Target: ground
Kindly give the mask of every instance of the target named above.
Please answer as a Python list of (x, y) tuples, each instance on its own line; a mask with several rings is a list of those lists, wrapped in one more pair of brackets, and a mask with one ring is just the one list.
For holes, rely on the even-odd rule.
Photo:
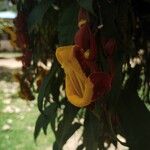
[(50, 150), (53, 142), (54, 140), (54, 136), (49, 127), (49, 132), (47, 136), (45, 138), (45, 135), (41, 134), (38, 139), (36, 144), (34, 141), (33, 135), (35, 123), (37, 118), (39, 114), (39, 112), (36, 106), (36, 101), (31, 102), (27, 102), (23, 100), (18, 97), (19, 84), (14, 80), (13, 75), (15, 72), (21, 69), (21, 63), (16, 61), (14, 58), (9, 58), (5, 59), (0, 59), (0, 112), (0, 150)]

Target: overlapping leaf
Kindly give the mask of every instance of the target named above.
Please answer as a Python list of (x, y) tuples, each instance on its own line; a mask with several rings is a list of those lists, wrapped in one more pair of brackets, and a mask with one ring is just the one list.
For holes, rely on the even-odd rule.
[(76, 123), (72, 124), (74, 119), (76, 116), (79, 109), (70, 104), (66, 101), (65, 102), (65, 107), (63, 116), (64, 116), (63, 120), (59, 123), (57, 132), (56, 133), (56, 139), (57, 139), (55, 143), (54, 144), (54, 149), (61, 150), (63, 146), (67, 141), (81, 125), (82, 124)]
[[(36, 140), (41, 131), (42, 128), (44, 132), (46, 135), (47, 133), (48, 124), (52, 122), (52, 123), (56, 121), (55, 120), (57, 109), (57, 104), (55, 103), (53, 103), (51, 104), (45, 108), (44, 112), (41, 114), (39, 116), (36, 122), (34, 133), (34, 139)], [(52, 128), (53, 130), (53, 125)]]
[(92, 14), (95, 15), (95, 13), (93, 9), (93, 0), (77, 0), (80, 6), (88, 11)]
[(65, 5), (65, 4), (62, 6), (59, 12), (59, 17), (58, 21), (59, 19), (58, 26), (58, 34), (59, 44), (62, 45), (68, 45), (73, 44), (74, 39), (74, 35), (77, 29), (77, 23), (78, 19), (77, 21), (78, 11), (78, 5), (76, 1), (74, 0), (72, 1), (71, 1)]
[(53, 63), (50, 71), (46, 77), (45, 77), (43, 82), (42, 83), (41, 87), (40, 88), (38, 99), (38, 107), (41, 113), (42, 111), (43, 113), (43, 107), (44, 97), (51, 92), (49, 90), (50, 86), (54, 86), (50, 83), (52, 82), (55, 75), (58, 69), (58, 65), (57, 67), (56, 63)]
[(28, 28), (30, 32), (37, 27), (37, 26), (42, 24), (42, 21), (45, 14), (50, 7), (52, 8), (51, 4), (53, 3), (53, 0), (45, 0), (40, 2), (38, 3), (40, 4), (36, 5), (35, 6), (32, 10), (28, 18)]

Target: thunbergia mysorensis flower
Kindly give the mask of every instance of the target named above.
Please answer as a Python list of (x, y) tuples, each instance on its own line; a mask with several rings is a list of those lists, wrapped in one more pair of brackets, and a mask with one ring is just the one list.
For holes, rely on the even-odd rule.
[[(111, 86), (112, 78), (111, 74), (103, 72), (101, 70), (96, 63), (97, 51), (97, 49), (95, 37), (90, 28), (90, 25), (88, 13), (85, 10), (81, 9), (79, 13), (79, 21), (78, 23), (79, 29), (75, 35), (74, 43), (76, 43), (74, 45), (59, 47), (56, 51), (56, 56), (59, 62), (64, 70), (65, 74), (66, 95), (69, 101), (74, 105), (78, 107), (84, 107), (90, 104), (96, 100), (99, 99), (111, 89)], [(106, 42), (105, 46), (108, 47)]]

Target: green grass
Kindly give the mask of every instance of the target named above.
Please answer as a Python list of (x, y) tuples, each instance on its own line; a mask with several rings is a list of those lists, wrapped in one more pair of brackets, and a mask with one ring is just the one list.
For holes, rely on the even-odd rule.
[[(36, 106), (36, 102), (33, 102), (29, 104), (21, 99), (17, 97), (17, 91), (10, 91), (12, 90), (11, 85), (13, 88), (13, 81), (12, 83), (5, 81), (0, 81), (0, 86), (4, 88), (0, 88), (0, 150), (50, 150), (53, 142), (55, 139), (50, 127), (49, 125), (48, 135), (46, 137), (42, 132), (38, 138), (36, 144), (34, 141), (33, 134), (34, 130), (34, 126), (39, 113)], [(4, 131), (3, 127), (6, 125), (10, 125), (10, 129), (5, 129)], [(7, 109), (10, 108), (15, 110), (16, 108), (16, 112), (9, 112)]]

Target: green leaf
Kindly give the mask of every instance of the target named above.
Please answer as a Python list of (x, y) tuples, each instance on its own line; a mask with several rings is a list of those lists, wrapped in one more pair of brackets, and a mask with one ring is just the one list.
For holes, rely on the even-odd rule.
[(57, 146), (57, 150), (61, 150), (63, 146), (66, 142), (73, 134), (81, 125), (82, 124), (76, 123), (72, 124), (73, 121), (76, 116), (79, 109), (70, 104), (69, 102), (65, 101), (65, 107), (63, 116), (64, 116), (63, 120), (59, 123), (57, 132), (56, 133), (56, 142), (54, 144), (55, 149)]
[(63, 75), (64, 77), (64, 73), (62, 69), (60, 67), (57, 72), (57, 76), (55, 76), (55, 77), (51, 82), (50, 91), (53, 97), (53, 100), (58, 101), (59, 99), (60, 91), (60, 87), (62, 84), (64, 80)]
[(87, 110), (85, 117), (84, 127), (83, 136), (83, 144), (86, 148), (86, 150), (95, 150), (97, 149), (99, 145), (98, 146), (100, 139), (100, 132), (101, 134), (100, 127), (100, 123), (96, 116), (93, 115), (93, 113)]
[(43, 104), (44, 98), (47, 92), (48, 94), (49, 92), (49, 85), (51, 85), (51, 83), (49, 82), (53, 81), (53, 79), (55, 75), (58, 70), (58, 65), (55, 63), (57, 62), (53, 63), (50, 71), (46, 77), (44, 79), (44, 81), (43, 81), (39, 91), (38, 100), (38, 107), (40, 112), (43, 112)]
[[(58, 149), (56, 150), (61, 150), (64, 145), (67, 141), (75, 132), (77, 130), (81, 127), (81, 124), (77, 123), (75, 123), (75, 124), (63, 127), (66, 128), (62, 130), (64, 131), (60, 131), (58, 135), (57, 140), (58, 146), (57, 144)], [(54, 146), (56, 144), (55, 142)]]
[(79, 123), (74, 123), (71, 127), (70, 125), (69, 132), (68, 130), (67, 135), (66, 133), (63, 140), (65, 144), (66, 142), (75, 132), (76, 131), (81, 127), (81, 124)]
[(38, 136), (41, 131), (42, 128), (43, 130), (43, 131), (46, 135), (47, 133), (47, 129), (48, 125), (50, 122), (54, 122), (56, 114), (57, 106), (57, 104), (55, 103), (54, 103), (50, 104), (50, 105), (46, 107), (43, 113), (44, 114), (40, 114), (36, 122), (34, 133), (34, 139), (36, 140)]
[(92, 14), (95, 15), (95, 13), (93, 9), (93, 0), (77, 0), (80, 6), (87, 10), (88, 11)]
[(28, 28), (30, 32), (36, 28), (38, 26), (42, 24), (42, 21), (45, 14), (50, 7), (52, 7), (51, 5), (53, 1), (54, 0), (45, 0), (43, 1), (42, 1), (34, 7), (29, 15), (28, 20)]
[(62, 45), (66, 45), (73, 44), (74, 38), (75, 33), (77, 29), (78, 13), (78, 11), (79, 9), (76, 1), (69, 1), (71, 2), (63, 5), (65, 6), (62, 6), (60, 12), (59, 11), (58, 27), (58, 34), (59, 44)]
[(45, 120), (43, 116), (44, 115), (40, 115), (37, 120), (36, 123), (34, 131), (34, 139), (36, 140), (42, 128), (43, 124), (43, 123)]

